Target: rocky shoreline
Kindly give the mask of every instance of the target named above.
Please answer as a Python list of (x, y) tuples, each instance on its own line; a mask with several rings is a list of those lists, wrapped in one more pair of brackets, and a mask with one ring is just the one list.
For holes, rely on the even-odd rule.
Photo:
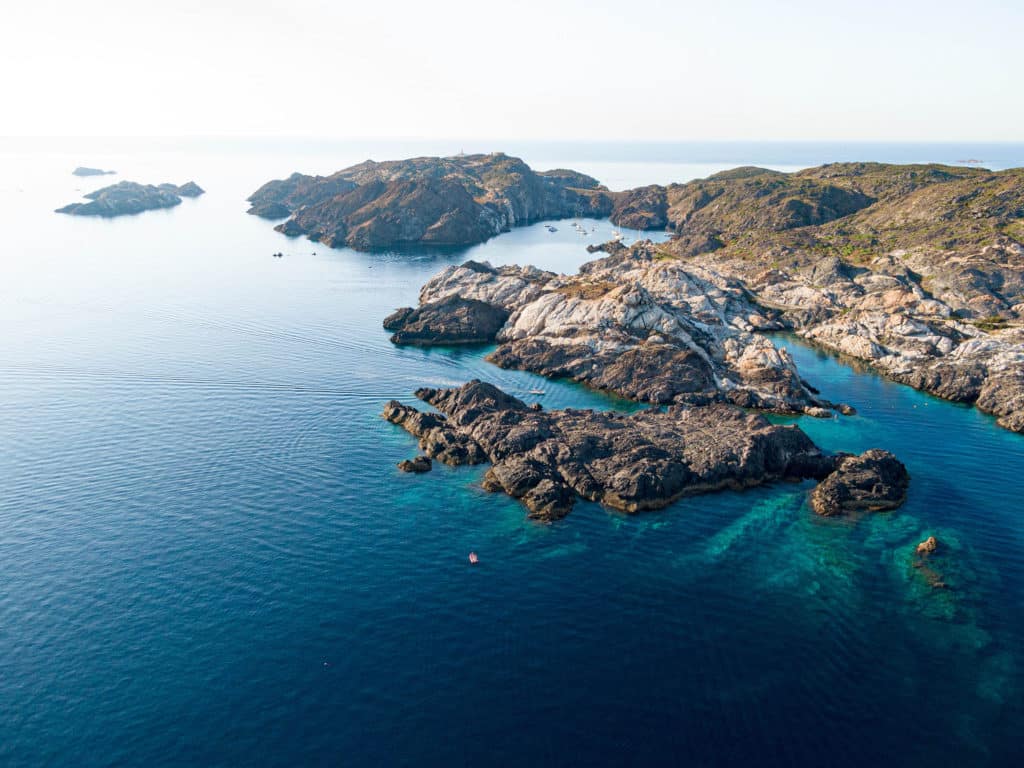
[[(801, 380), (787, 355), (757, 333), (788, 330), (814, 344), (867, 363), (889, 378), (947, 399), (976, 405), (1007, 429), (1024, 433), (1024, 169), (994, 173), (976, 168), (851, 163), (828, 165), (792, 174), (742, 167), (690, 183), (612, 193), (612, 220), (620, 225), (670, 229), (673, 239), (661, 244), (611, 242), (587, 248), (607, 255), (582, 266), (577, 276), (556, 275), (527, 267), (493, 267), (470, 264), (446, 269), (422, 288), (415, 342), (430, 343), (431, 330), (441, 327), (442, 303), (456, 297), (483, 302), (510, 315), (497, 334), (477, 333), (501, 345), (490, 359), (498, 365), (570, 378), (647, 403), (698, 403), (720, 401), (767, 410), (825, 415), (832, 406)], [(392, 319), (395, 343), (407, 343), (400, 316)], [(453, 331), (443, 343), (460, 341)]]
[(484, 489), (503, 492), (523, 502), (532, 518), (551, 521), (567, 515), (578, 497), (626, 512), (662, 508), (683, 497), (725, 489), (740, 489), (774, 481), (813, 479), (821, 481), (814, 495), (824, 501), (813, 506), (819, 514), (834, 515), (857, 509), (892, 509), (902, 502), (909, 479), (905, 466), (885, 451), (873, 450), (859, 457), (823, 454), (799, 427), (772, 425), (764, 417), (724, 404), (653, 409), (630, 415), (574, 409), (548, 411), (525, 403), (488, 383), (472, 381), (457, 389), (420, 389), (415, 395), (439, 412), (422, 411), (394, 400), (385, 405), (383, 417), (419, 438), (420, 448), (426, 456), (453, 465), (492, 463), (483, 480)]
[(894, 380), (956, 402), (973, 403), (1007, 429), (1024, 433), (1024, 169), (1002, 171), (934, 165), (889, 165), (874, 163), (841, 163), (788, 174), (754, 168), (738, 169), (686, 184), (632, 191), (617, 212), (619, 223), (665, 225), (675, 236), (659, 248), (662, 258), (698, 265), (740, 285), (760, 305), (775, 312), (775, 322), (817, 345), (867, 363)]
[(635, 400), (656, 404), (705, 405), (718, 402), (777, 412), (829, 416), (833, 408), (849, 414), (852, 407), (827, 401), (800, 377), (790, 355), (754, 331), (781, 327), (772, 315), (750, 300), (739, 284), (708, 271), (658, 259), (656, 246), (646, 243), (635, 247), (636, 258), (610, 257), (585, 264), (576, 276), (558, 275), (531, 267), (500, 267), (471, 262), (443, 270), (421, 289), (419, 309), (402, 308), (385, 320), (394, 343), (441, 344), (497, 341), (500, 347), (487, 358), (501, 367), (527, 370), (557, 378), (568, 378)]
[(205, 191), (192, 181), (179, 186), (168, 183), (157, 185), (145, 185), (128, 181), (123, 181), (115, 184), (84, 195), (90, 202), (82, 203), (73, 203), (55, 210), (59, 213), (84, 216), (113, 217), (134, 214), (149, 210), (174, 207), (182, 203), (182, 197), (197, 197)]

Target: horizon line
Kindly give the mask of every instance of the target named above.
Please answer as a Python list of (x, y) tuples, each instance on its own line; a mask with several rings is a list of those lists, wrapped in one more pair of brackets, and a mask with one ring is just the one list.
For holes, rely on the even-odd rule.
[(336, 136), (326, 135), (278, 134), (211, 133), (205, 134), (50, 134), (37, 135), (21, 134), (0, 135), (0, 141), (121, 140), (269, 140), (292, 141), (345, 142), (441, 143), (452, 142), (525, 143), (562, 143), (657, 145), (708, 144), (884, 144), (934, 145), (957, 144), (1012, 145), (1024, 144), (1024, 139), (978, 139), (955, 138), (933, 139), (888, 139), (868, 138), (864, 139), (812, 138), (761, 139), (753, 138), (681, 138), (677, 139), (659, 138), (595, 138), (575, 137), (521, 138), (493, 136), (468, 137), (464, 136), (432, 137), (397, 136)]

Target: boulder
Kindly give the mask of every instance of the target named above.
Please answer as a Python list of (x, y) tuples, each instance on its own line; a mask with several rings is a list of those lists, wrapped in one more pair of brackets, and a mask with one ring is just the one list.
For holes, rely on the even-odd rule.
[(936, 551), (938, 547), (938, 542), (935, 536), (929, 536), (928, 538), (921, 542), (916, 546), (916, 554), (922, 556), (926, 556)]
[(417, 309), (401, 308), (384, 320), (384, 329), (395, 331), (390, 340), (396, 344), (443, 344), (488, 343), (493, 342), (497, 333), (509, 318), (509, 312), (502, 307), (473, 299), (466, 299), (453, 295), (440, 301), (426, 304)]
[(432, 461), (429, 456), (421, 455), (412, 459), (404, 460), (397, 464), (400, 471), (411, 473), (423, 473), (431, 471), (432, 467)]
[(883, 450), (871, 449), (858, 456), (846, 455), (837, 458), (835, 468), (812, 492), (810, 502), (813, 510), (821, 516), (836, 516), (860, 510), (878, 511), (894, 509), (902, 504), (906, 496), (910, 478), (905, 466), (892, 454)]

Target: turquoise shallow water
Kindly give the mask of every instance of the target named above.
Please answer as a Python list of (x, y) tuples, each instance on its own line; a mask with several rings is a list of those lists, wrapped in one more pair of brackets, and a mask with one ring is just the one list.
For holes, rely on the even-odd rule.
[[(826, 449), (892, 449), (908, 464), (914, 481), (905, 507), (850, 523), (818, 520), (806, 508), (807, 483), (687, 499), (662, 512), (625, 517), (585, 503), (554, 526), (530, 524), (517, 502), (478, 489), (482, 468), (439, 468), (425, 477), (402, 476), (393, 465), (416, 450), (412, 438), (378, 418), (382, 403), (418, 388), (484, 378), (519, 394), (541, 385), (548, 407), (631, 407), (578, 386), (492, 367), (479, 349), (396, 349), (379, 323), (393, 307), (414, 302), (420, 285), (443, 265), (471, 258), (571, 270), (588, 257), (572, 227), (519, 229), (459, 255), (363, 254), (285, 239), (245, 212), (244, 196), (265, 179), (297, 168), (324, 172), (363, 158), (318, 150), (315, 156), (139, 152), (94, 156), (26, 153), (4, 156), (0, 203), (10, 224), (0, 287), (0, 759), (3, 765), (417, 765), (516, 764), (1003, 765), (1016, 762), (1024, 721), (1024, 442), (972, 409), (944, 403), (783, 339), (824, 396), (857, 405), (857, 417), (798, 421)], [(73, 220), (49, 212), (101, 183), (69, 176), (78, 163), (115, 167), (139, 181), (198, 181), (210, 192), (175, 209), (112, 221)], [(930, 591), (909, 565), (911, 546), (932, 532), (948, 545), (947, 591)], [(626, 184), (644, 183), (653, 161), (593, 159)], [(706, 167), (663, 162), (662, 175)], [(481, 565), (466, 567), (468, 551), (480, 552)]]

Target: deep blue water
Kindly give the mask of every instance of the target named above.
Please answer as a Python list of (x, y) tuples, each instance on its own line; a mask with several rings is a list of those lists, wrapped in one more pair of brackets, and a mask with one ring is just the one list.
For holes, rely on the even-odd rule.
[[(976, 411), (919, 394), (785, 339), (804, 373), (828, 398), (856, 404), (858, 416), (798, 423), (828, 449), (888, 448), (906, 461), (914, 480), (904, 508), (851, 522), (819, 520), (806, 508), (807, 483), (687, 499), (662, 512), (625, 516), (585, 503), (554, 525), (531, 524), (516, 501), (477, 488), (483, 469), (437, 467), (426, 477), (400, 475), (394, 463), (415, 453), (414, 439), (378, 418), (383, 403), (425, 385), (457, 384), (479, 376), (519, 394), (540, 384), (548, 406), (631, 407), (577, 386), (489, 366), (479, 349), (397, 349), (379, 322), (442, 266), (469, 258), (571, 270), (589, 258), (572, 227), (519, 229), (457, 255), (363, 254), (284, 238), (245, 212), (244, 197), (264, 180), (296, 170), (326, 172), (365, 158), (365, 147), (319, 147), (290, 153), (162, 148), (99, 151), (91, 145), (76, 153), (36, 149), (0, 155), (0, 207), (7, 222), (0, 291), (0, 765), (428, 765), (509, 764), (1004, 765), (1018, 763), (1024, 722), (1024, 441)], [(538, 168), (572, 164), (618, 186), (676, 180), (746, 161), (795, 168), (820, 149), (772, 146), (714, 154), (638, 156), (628, 149), (525, 156)], [(174, 209), (106, 222), (57, 216), (52, 209), (110, 181), (71, 178), (76, 164), (111, 166), (136, 181), (198, 181), (209, 194)], [(933, 532), (946, 546), (945, 591), (927, 589), (909, 563), (913, 545)], [(985, 152), (896, 145), (860, 159), (955, 160)], [(1004, 165), (1024, 164), (1024, 148), (1003, 145)], [(837, 159), (849, 148), (831, 147), (809, 162)]]

